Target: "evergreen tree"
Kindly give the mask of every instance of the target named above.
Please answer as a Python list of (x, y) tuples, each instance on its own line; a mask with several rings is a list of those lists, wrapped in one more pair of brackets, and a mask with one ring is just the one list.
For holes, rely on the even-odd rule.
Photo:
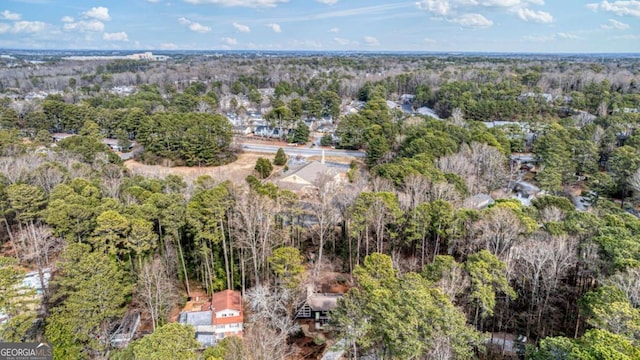
[(83, 359), (103, 356), (110, 345), (110, 324), (120, 319), (126, 310), (124, 306), (132, 289), (130, 280), (112, 257), (102, 252), (92, 252), (87, 244), (76, 243), (68, 246), (62, 255), (59, 264), (59, 272), (54, 284), (57, 289), (51, 300), (53, 305), (50, 316), (46, 320), (45, 333), (47, 340), (53, 344), (55, 359)]
[(289, 142), (294, 143), (304, 143), (308, 142), (310, 133), (309, 127), (303, 122), (301, 121), (300, 120), (290, 136), (290, 138)]
[(9, 318), (6, 321), (0, 324), (0, 340), (8, 342), (21, 342), (27, 340), (27, 334), (33, 327), (36, 315), (35, 310), (36, 305), (35, 295), (35, 291), (23, 285), (22, 280), (26, 272), (18, 268), (16, 259), (0, 256), (0, 312)]
[(283, 149), (281, 148), (280, 147), (277, 151), (277, 152), (274, 159), (273, 164), (279, 166), (285, 165), (287, 161), (287, 157)]
[(114, 357), (117, 360), (158, 360), (162, 359), (191, 360), (195, 360), (199, 358), (196, 350), (201, 347), (199, 343), (195, 338), (195, 329), (190, 325), (185, 325), (177, 323), (171, 323), (158, 328), (153, 333), (133, 342), (125, 349), (117, 353)]
[(263, 179), (267, 178), (271, 173), (273, 170), (273, 166), (269, 160), (265, 158), (260, 157), (259, 159), (258, 157), (256, 164), (254, 168), (260, 177)]

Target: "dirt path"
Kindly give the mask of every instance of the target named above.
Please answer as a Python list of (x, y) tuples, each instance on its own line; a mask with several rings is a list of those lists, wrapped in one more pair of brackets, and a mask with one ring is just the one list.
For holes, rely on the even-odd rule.
[(248, 175), (252, 174), (256, 162), (259, 157), (271, 157), (267, 154), (242, 153), (234, 163), (216, 167), (166, 167), (158, 165), (146, 165), (133, 160), (129, 160), (125, 162), (125, 166), (135, 175), (141, 175), (146, 177), (163, 178), (171, 174), (181, 176), (187, 183), (191, 183), (200, 176), (204, 175), (208, 175), (216, 180), (221, 181), (229, 180), (233, 182), (243, 181)]

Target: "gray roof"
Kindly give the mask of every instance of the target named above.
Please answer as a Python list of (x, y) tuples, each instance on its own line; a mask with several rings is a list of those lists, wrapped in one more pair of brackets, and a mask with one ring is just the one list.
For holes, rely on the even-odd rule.
[(338, 299), (342, 297), (344, 294), (332, 293), (314, 293), (307, 299), (307, 303), (313, 311), (330, 311), (337, 307), (337, 303)]
[(295, 175), (310, 183), (315, 182), (319, 175), (326, 173), (334, 174), (333, 170), (324, 164), (317, 161), (313, 161), (292, 172), (286, 173), (285, 178)]
[(482, 209), (487, 207), (490, 205), (495, 203), (494, 199), (490, 195), (486, 194), (478, 194), (468, 198), (464, 200), (464, 206), (469, 208)]
[(528, 195), (534, 195), (540, 192), (540, 188), (530, 183), (524, 181), (520, 181), (515, 184), (514, 189), (517, 192), (522, 193)]
[(194, 312), (184, 312), (180, 314), (178, 320), (180, 323), (187, 324), (194, 326), (205, 325), (212, 325), (213, 315), (212, 311), (196, 311)]
[(438, 120), (442, 120), (441, 119), (435, 111), (435, 110), (432, 109), (427, 107), (421, 107), (416, 110), (416, 112), (419, 116), (420, 115), (428, 116)]

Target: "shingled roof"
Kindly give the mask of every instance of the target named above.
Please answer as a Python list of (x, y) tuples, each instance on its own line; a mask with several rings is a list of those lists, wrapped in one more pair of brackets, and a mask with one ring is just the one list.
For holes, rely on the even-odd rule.
[(242, 311), (242, 306), (241, 295), (239, 291), (229, 290), (225, 290), (223, 291), (214, 293), (212, 299), (213, 310), (216, 312), (228, 309), (238, 311)]
[(287, 178), (296, 177), (301, 179), (311, 184), (315, 182), (319, 175), (327, 173), (330, 174), (335, 175), (335, 171), (330, 168), (326, 165), (317, 161), (313, 161), (291, 172), (289, 172), (280, 180), (286, 182)]

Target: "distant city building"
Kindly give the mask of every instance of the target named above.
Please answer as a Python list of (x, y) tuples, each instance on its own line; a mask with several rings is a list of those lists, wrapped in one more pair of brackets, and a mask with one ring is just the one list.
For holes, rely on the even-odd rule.
[(70, 56), (64, 57), (61, 59), (70, 60), (80, 61), (99, 60), (136, 60), (159, 61), (165, 61), (169, 59), (169, 56), (159, 55), (155, 55), (151, 52), (142, 52), (144, 53), (139, 53), (127, 55), (100, 56)]

